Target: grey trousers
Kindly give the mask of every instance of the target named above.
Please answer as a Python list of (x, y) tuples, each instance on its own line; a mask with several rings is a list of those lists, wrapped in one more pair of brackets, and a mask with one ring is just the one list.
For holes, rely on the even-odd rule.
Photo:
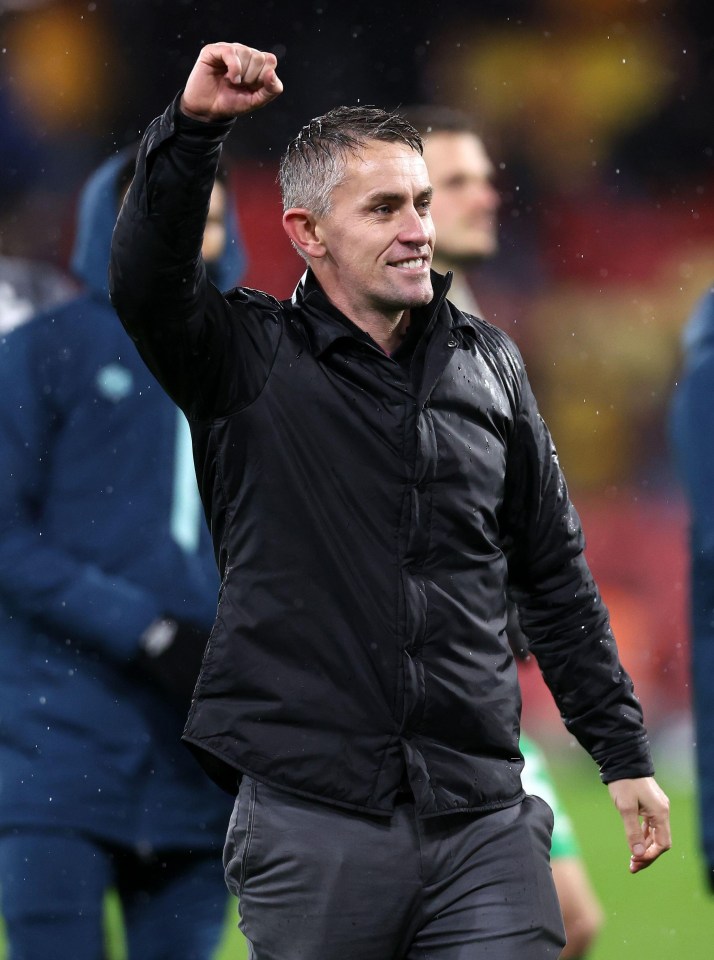
[(456, 814), (425, 820), (416, 819), (412, 803), (399, 804), (392, 818), (372, 817), (301, 799), (244, 777), (229, 825), (224, 854), (225, 877), (229, 890), (238, 897), (239, 925), (249, 944), (251, 960), (556, 960), (565, 944), (564, 931), (549, 864), (552, 814), (545, 802), (533, 796), (513, 807), (480, 816)]

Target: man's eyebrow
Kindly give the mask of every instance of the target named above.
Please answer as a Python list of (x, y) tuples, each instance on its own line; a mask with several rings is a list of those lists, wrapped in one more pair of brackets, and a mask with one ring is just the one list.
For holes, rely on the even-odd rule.
[[(378, 190), (367, 195), (366, 200), (369, 204), (374, 203), (402, 202), (407, 196), (407, 192), (385, 191)], [(433, 187), (430, 186), (423, 189), (417, 196), (417, 200), (431, 200), (433, 193)]]
[(397, 202), (403, 201), (405, 197), (405, 193), (393, 191), (385, 191), (377, 190), (368, 194), (366, 198), (368, 203)]

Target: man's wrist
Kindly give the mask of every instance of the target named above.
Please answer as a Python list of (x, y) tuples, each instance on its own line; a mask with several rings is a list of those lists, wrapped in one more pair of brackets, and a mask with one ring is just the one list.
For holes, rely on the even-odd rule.
[(235, 117), (222, 120), (204, 118), (186, 111), (183, 104), (183, 90), (174, 99), (173, 119), (175, 127), (183, 133), (189, 134), (193, 133), (203, 136), (209, 135), (216, 138), (225, 139), (235, 123)]
[(210, 118), (197, 114), (188, 108), (185, 101), (185, 97), (182, 94), (178, 104), (180, 113), (185, 116), (196, 121), (204, 123), (210, 122)]

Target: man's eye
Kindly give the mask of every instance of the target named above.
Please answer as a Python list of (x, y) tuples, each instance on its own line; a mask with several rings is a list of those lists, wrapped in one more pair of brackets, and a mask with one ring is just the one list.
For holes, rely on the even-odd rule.
[(391, 209), (388, 205), (382, 205), (376, 208), (375, 207), (375, 212), (378, 213), (389, 213)]

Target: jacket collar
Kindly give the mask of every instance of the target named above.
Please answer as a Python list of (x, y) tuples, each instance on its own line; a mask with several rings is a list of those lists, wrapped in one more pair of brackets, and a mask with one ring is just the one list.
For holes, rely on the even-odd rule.
[[(377, 349), (372, 338), (332, 304), (323, 291), (309, 267), (296, 287), (291, 299), (291, 304), (307, 321), (305, 327), (312, 353), (319, 356), (339, 340), (345, 338), (361, 341)], [(434, 296), (431, 302), (423, 308), (429, 318), (426, 327), (426, 335), (431, 333), (440, 315), (448, 322), (450, 329), (469, 328), (476, 333), (475, 321), (448, 302), (449, 312), (444, 316), (443, 306), (450, 287), (453, 275), (450, 271), (444, 276), (432, 270), (431, 274)]]

